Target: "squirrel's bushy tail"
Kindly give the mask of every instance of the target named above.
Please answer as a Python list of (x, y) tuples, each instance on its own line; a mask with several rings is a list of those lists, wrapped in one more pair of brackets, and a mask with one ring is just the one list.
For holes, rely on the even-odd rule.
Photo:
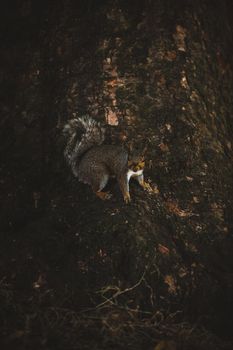
[[(105, 130), (100, 123), (88, 116), (83, 116), (83, 117), (71, 119), (63, 128), (63, 132), (66, 136), (68, 140), (65, 148), (64, 155), (66, 160), (71, 167), (73, 172), (76, 177), (77, 175), (77, 168), (78, 162), (80, 158), (87, 150), (96, 145), (101, 145), (105, 138)], [(79, 129), (85, 132), (82, 135), (79, 141), (77, 133)]]

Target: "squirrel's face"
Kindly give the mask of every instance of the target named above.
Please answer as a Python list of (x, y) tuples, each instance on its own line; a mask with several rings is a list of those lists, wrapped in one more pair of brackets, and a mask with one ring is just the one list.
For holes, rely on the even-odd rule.
[(145, 167), (145, 153), (147, 149), (147, 147), (144, 147), (144, 149), (137, 148), (137, 147), (135, 148), (132, 143), (129, 144), (128, 153), (128, 169), (133, 171), (134, 172), (143, 171)]
[(134, 172), (137, 172), (144, 169), (145, 165), (145, 160), (143, 156), (139, 157), (141, 156), (135, 156), (137, 157), (132, 157), (132, 158), (128, 160), (128, 168)]

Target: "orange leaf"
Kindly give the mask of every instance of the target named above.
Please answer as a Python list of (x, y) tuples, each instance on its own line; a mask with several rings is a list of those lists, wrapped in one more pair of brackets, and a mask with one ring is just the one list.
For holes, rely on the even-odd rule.
[(167, 144), (161, 143), (160, 142), (159, 147), (162, 152), (168, 152), (169, 150), (169, 148)]
[(169, 211), (181, 217), (187, 217), (192, 215), (193, 214), (189, 211), (186, 211), (181, 209), (178, 207), (178, 203), (174, 202), (176, 201), (169, 200), (166, 202), (166, 206)]
[(164, 255), (169, 255), (170, 253), (169, 247), (168, 249), (167, 247), (160, 244), (159, 243), (158, 248), (161, 254), (162, 253)]
[(176, 285), (174, 277), (171, 275), (166, 275), (164, 279), (164, 281), (168, 286), (168, 291), (173, 294), (177, 293), (176, 292)]
[(108, 124), (114, 126), (118, 125), (119, 121), (118, 120), (117, 114), (109, 108), (108, 108), (106, 112), (106, 120)]

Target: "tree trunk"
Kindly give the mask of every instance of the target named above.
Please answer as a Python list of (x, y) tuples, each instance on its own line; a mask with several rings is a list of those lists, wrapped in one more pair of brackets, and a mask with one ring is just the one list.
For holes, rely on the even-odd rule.
[[(1, 333), (5, 347), (18, 346), (22, 349), (32, 346), (48, 349), (92, 348), (101, 349), (141, 348), (156, 349), (232, 349), (233, 302), (232, 215), (233, 196), (232, 179), (232, 134), (233, 128), (232, 55), (233, 35), (230, 1), (178, 1), (110, 1), (62, 1), (56, 4), (51, 1), (36, 4), (29, 0), (4, 9), (2, 23), (5, 33), (1, 47), (2, 72), (0, 77), (2, 118), (1, 125), (1, 150), (3, 162), (1, 167), (2, 234), (1, 284), (2, 306), (0, 313), (3, 320)], [(113, 195), (109, 201), (102, 201), (86, 186), (73, 177), (63, 158), (64, 141), (62, 137), (62, 126), (74, 115), (88, 114), (108, 125), (108, 142), (119, 144), (147, 145), (147, 166), (144, 175), (154, 189), (152, 193), (142, 190), (135, 181), (130, 183), (132, 203), (124, 205), (118, 185), (113, 180), (107, 187)]]

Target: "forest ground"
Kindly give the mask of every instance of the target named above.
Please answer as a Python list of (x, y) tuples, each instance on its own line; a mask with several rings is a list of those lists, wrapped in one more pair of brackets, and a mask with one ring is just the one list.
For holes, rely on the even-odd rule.
[[(62, 1), (55, 5), (50, 1), (37, 4), (30, 1), (4, 6), (2, 13), (1, 70), (0, 80), (1, 92), (1, 157), (0, 178), (1, 182), (0, 291), (1, 340), (4, 349), (124, 349), (232, 349), (233, 300), (232, 215), (233, 194), (232, 187), (232, 80), (231, 46), (233, 41), (229, 1), (223, 6), (204, 1), (199, 8), (182, 1), (172, 8), (168, 1), (137, 1), (128, 5), (121, 1), (83, 2)], [(113, 181), (107, 187), (114, 195), (109, 201), (103, 202), (96, 198), (89, 187), (79, 183), (72, 175), (63, 158), (64, 140), (62, 134), (63, 124), (74, 115), (90, 114), (107, 125), (108, 133), (107, 142), (148, 146), (145, 176), (154, 189), (154, 193), (146, 193), (135, 183), (131, 183), (132, 204), (124, 204), (117, 184)]]

